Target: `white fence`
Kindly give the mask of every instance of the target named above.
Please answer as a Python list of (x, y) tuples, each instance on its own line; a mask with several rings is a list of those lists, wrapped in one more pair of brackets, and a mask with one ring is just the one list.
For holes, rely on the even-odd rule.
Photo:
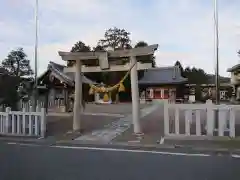
[[(48, 108), (56, 109), (57, 108), (59, 109), (63, 107), (64, 106), (65, 108), (64, 101), (59, 99), (58, 100), (50, 101), (48, 103)], [(20, 102), (20, 109), (25, 109), (27, 111), (31, 111), (32, 106), (32, 102), (30, 100), (27, 102)], [(38, 101), (37, 104), (37, 108), (44, 108), (45, 102)], [(63, 109), (62, 111), (64, 111)]]
[(41, 108), (40, 112), (26, 112), (24, 108), (22, 111), (13, 111), (8, 107), (5, 112), (0, 112), (0, 135), (15, 136), (30, 136), (45, 137), (46, 129), (46, 114), (45, 109)]
[[(240, 106), (236, 105), (216, 105), (211, 102), (213, 101), (207, 101), (206, 104), (171, 104), (167, 102), (164, 103), (164, 130), (165, 136), (173, 136), (178, 137), (185, 136), (183, 137), (190, 136), (196, 136), (200, 137), (205, 136), (226, 136), (235, 137), (235, 121), (236, 113), (240, 110)], [(213, 134), (216, 132), (218, 134)]]

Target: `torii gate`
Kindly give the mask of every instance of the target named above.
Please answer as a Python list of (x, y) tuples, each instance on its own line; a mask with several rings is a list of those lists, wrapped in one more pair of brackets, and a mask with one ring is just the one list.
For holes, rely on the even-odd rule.
[[(157, 50), (158, 46), (157, 44), (148, 46), (130, 49), (110, 51), (92, 52), (59, 52), (59, 54), (62, 58), (62, 60), (67, 61), (71, 60), (76, 62), (74, 67), (67, 67), (63, 72), (75, 72), (75, 93), (73, 113), (73, 131), (77, 131), (80, 130), (80, 118), (82, 95), (82, 79), (81, 72), (90, 72), (113, 71), (128, 71), (130, 67), (135, 66), (131, 70), (130, 76), (131, 78), (132, 111), (132, 119), (134, 127), (134, 133), (138, 134), (141, 133), (141, 129), (139, 121), (140, 116), (139, 103), (138, 75), (137, 71), (140, 70), (152, 68), (152, 63), (143, 63), (137, 62), (136, 57), (149, 55), (153, 55), (156, 50)], [(130, 63), (123, 65), (110, 65), (109, 60), (109, 58), (114, 59), (121, 58), (130, 58)], [(90, 61), (92, 60), (98, 60), (100, 65), (100, 66), (90, 67), (84, 65), (84, 61)]]

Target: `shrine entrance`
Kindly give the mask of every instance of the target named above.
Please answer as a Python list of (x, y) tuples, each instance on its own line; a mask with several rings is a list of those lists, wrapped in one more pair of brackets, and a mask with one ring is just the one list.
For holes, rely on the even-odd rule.
[[(82, 78), (81, 74), (87, 72), (125, 71), (127, 71), (126, 75), (123, 78), (120, 82), (115, 85), (111, 87), (97, 87), (93, 84), (89, 84), (92, 91), (110, 92), (113, 89), (119, 88), (119, 89), (123, 88), (122, 85), (127, 76), (130, 75), (131, 79), (132, 111), (132, 119), (134, 127), (134, 133), (141, 133), (139, 118), (140, 111), (139, 110), (139, 97), (138, 80), (138, 76), (137, 71), (140, 70), (152, 68), (152, 63), (144, 63), (138, 62), (137, 57), (151, 55), (158, 49), (158, 45), (150, 45), (152, 46), (141, 47), (130, 49), (119, 50), (113, 51), (89, 52), (58, 52), (64, 61), (75, 61), (74, 66), (65, 68), (65, 72), (75, 72), (75, 91), (74, 96), (73, 121), (73, 131), (77, 131), (81, 130), (81, 123), (80, 117), (82, 97)], [(131, 62), (124, 65), (116, 65), (116, 60), (120, 60), (124, 58)], [(93, 60), (99, 60), (99, 66), (87, 66), (86, 63)]]

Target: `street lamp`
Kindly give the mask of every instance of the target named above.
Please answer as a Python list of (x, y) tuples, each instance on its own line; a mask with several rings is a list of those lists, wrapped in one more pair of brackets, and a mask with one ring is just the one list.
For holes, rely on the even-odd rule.
[(35, 70), (34, 85), (34, 104), (33, 102), (34, 109), (36, 109), (37, 103), (38, 92), (37, 91), (37, 77), (38, 63), (37, 65), (38, 61), (38, 0), (36, 0), (35, 5), (35, 50), (34, 54), (35, 64)]
[(216, 62), (215, 71), (215, 82), (216, 90), (216, 94), (215, 101), (216, 99), (216, 104), (219, 104), (220, 98), (219, 90), (220, 86), (219, 79), (219, 36), (218, 19), (218, 4), (217, 0), (214, 0), (214, 28), (215, 32), (214, 37), (215, 35), (215, 56), (216, 60), (215, 64)]
[[(218, 1), (216, 0), (214, 0), (214, 30), (215, 50), (215, 59), (216, 57), (215, 64), (215, 87), (216, 85), (215, 98), (216, 104), (220, 104), (220, 98), (219, 87), (220, 89), (219, 80), (219, 36), (218, 19)], [(216, 109), (215, 112), (214, 130), (217, 130), (219, 125), (218, 122), (219, 116), (218, 109)]]

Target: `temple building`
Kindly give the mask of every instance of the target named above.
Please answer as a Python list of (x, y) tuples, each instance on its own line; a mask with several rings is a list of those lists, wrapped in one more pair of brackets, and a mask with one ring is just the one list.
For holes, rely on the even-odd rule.
[(173, 66), (171, 67), (167, 67), (153, 68), (146, 70), (145, 69), (144, 76), (139, 81), (139, 86), (142, 91), (146, 93), (145, 94), (146, 99), (168, 99), (175, 102), (176, 100), (185, 98), (184, 97), (185, 92), (185, 84), (187, 83), (187, 79), (181, 76), (180, 69), (178, 66)]
[[(189, 92), (189, 94), (195, 96), (195, 100), (197, 101), (201, 101), (205, 102), (208, 99), (210, 99), (214, 101), (216, 96), (216, 90), (215, 79), (215, 75), (208, 75), (208, 79), (206, 83), (204, 84), (187, 84), (185, 85)], [(228, 101), (231, 99), (232, 95), (232, 87), (230, 83), (230, 78), (226, 77), (221, 77), (219, 78), (220, 84), (219, 90), (220, 96), (220, 100), (223, 101)]]
[[(180, 68), (177, 66), (171, 66), (169, 67), (165, 67), (151, 68), (144, 70), (139, 70), (140, 76), (138, 81), (140, 92), (140, 97), (143, 97), (148, 100), (157, 99), (168, 99), (173, 102), (180, 101), (196, 101), (210, 99), (214, 100), (215, 94), (215, 75), (209, 75), (209, 79), (207, 83), (199, 85), (193, 84), (188, 84), (188, 79), (181, 76)], [(48, 93), (48, 100), (52, 101), (56, 99), (60, 99), (64, 101), (67, 107), (70, 98), (73, 97), (74, 89), (74, 72), (63, 71), (68, 67), (53, 62), (49, 62), (48, 68), (38, 79), (39, 85), (43, 84), (47, 84), (49, 90)], [(104, 93), (97, 93), (89, 94), (89, 90), (90, 88), (89, 84), (93, 84), (101, 86), (106, 86), (101, 82), (97, 83), (95, 79), (90, 79), (85, 76), (85, 72), (84, 75), (82, 73), (83, 85), (83, 96), (84, 100), (88, 102), (103, 103), (103, 99)], [(229, 78), (220, 77), (220, 100), (229, 100), (231, 96), (229, 92), (231, 88), (230, 82)], [(123, 94), (131, 99), (131, 95), (130, 91), (126, 87), (126, 91), (119, 94)], [(112, 97), (109, 93), (109, 101), (105, 103), (113, 102), (114, 97)], [(39, 95), (43, 91), (39, 88)], [(96, 72), (89, 72), (90, 75)], [(122, 98), (118, 99), (121, 103)]]
[(228, 69), (227, 68), (227, 72), (231, 73), (231, 84), (233, 88), (233, 96), (235, 100), (240, 101), (240, 64), (238, 64), (234, 66)]
[[(53, 62), (49, 62), (49, 64), (47, 70), (40, 75), (37, 80), (38, 82), (38, 101), (40, 102), (44, 102), (45, 105), (49, 104), (49, 102), (53, 102), (56, 100), (61, 100), (61, 102), (65, 102), (63, 104), (66, 108), (66, 112), (70, 105), (70, 102), (73, 101), (74, 87), (75, 82), (74, 81), (74, 73), (64, 73), (63, 70), (66, 66), (58, 64)], [(87, 95), (83, 97), (95, 99), (94, 98), (94, 96), (88, 96), (89, 83), (90, 84), (97, 84), (96, 82), (91, 80), (88, 78), (83, 74), (82, 73), (83, 87), (83, 93)], [(27, 98), (27, 102), (29, 100), (33, 100), (33, 96), (31, 95)], [(33, 86), (33, 82), (31, 82), (31, 86)]]

